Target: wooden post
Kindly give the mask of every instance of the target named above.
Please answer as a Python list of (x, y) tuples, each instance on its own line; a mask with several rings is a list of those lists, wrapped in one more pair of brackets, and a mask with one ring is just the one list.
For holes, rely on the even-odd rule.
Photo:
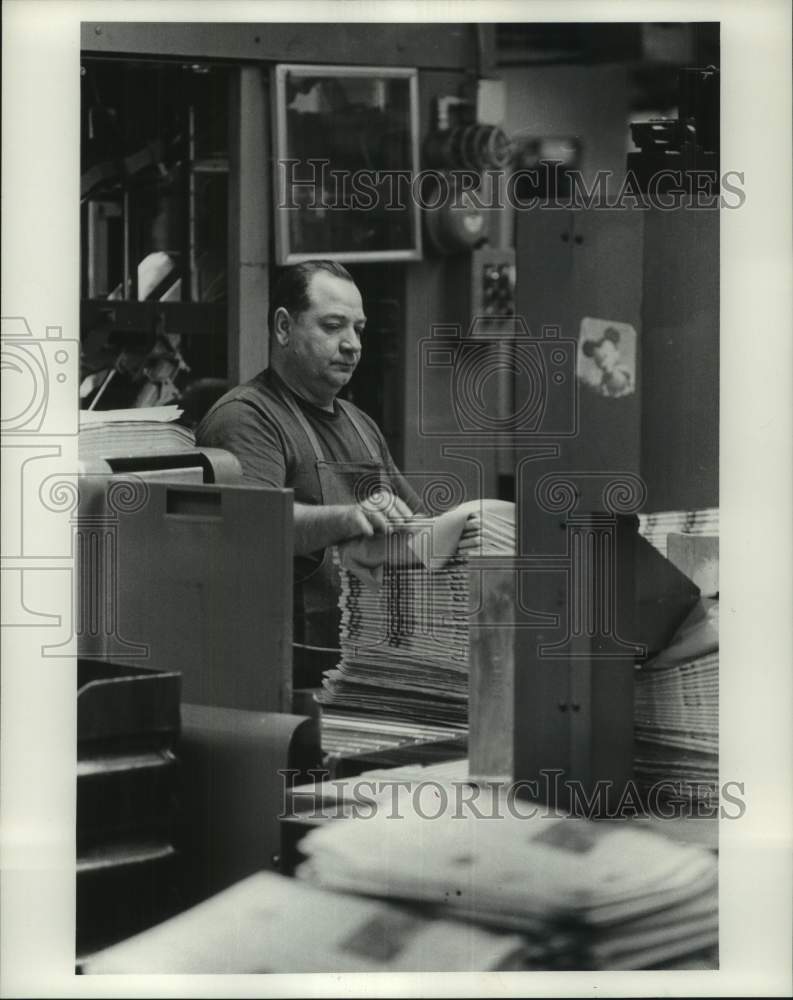
[(266, 70), (245, 65), (232, 80), (230, 103), (230, 151), (228, 252), (228, 377), (232, 385), (248, 380), (266, 366), (268, 358), (267, 314), (269, 302), (269, 234), (272, 227), (269, 88)]
[(636, 641), (636, 520), (612, 509), (589, 514), (575, 510), (580, 494), (573, 489), (564, 492), (549, 477), (547, 494), (560, 507), (542, 510), (542, 488), (537, 493), (538, 507), (529, 518), (534, 537), (528, 538), (524, 520), (523, 540), (528, 552), (493, 569), (480, 569), (472, 584), (469, 725), (469, 760), (471, 777), (522, 782), (529, 796), (566, 809), (593, 802), (593, 815), (602, 815), (619, 801), (633, 772), (633, 671), (641, 650)]
[(516, 730), (515, 669), (515, 570), (510, 566), (492, 570), (478, 570), (474, 559), (469, 575), (471, 620), (469, 665), (469, 772), (481, 780), (510, 780), (515, 774), (513, 734)]

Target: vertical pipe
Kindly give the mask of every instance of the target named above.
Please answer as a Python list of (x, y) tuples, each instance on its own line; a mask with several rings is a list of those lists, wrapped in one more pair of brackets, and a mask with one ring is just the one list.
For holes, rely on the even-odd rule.
[(191, 103), (188, 107), (188, 147), (186, 163), (187, 179), (188, 250), (187, 273), (185, 277), (189, 277), (189, 295), (187, 294), (188, 282), (183, 279), (182, 288), (182, 299), (188, 298), (194, 302), (199, 301), (196, 242), (196, 180), (194, 168), (196, 153), (195, 124), (195, 106)]
[(123, 273), (122, 298), (127, 299), (133, 298), (133, 292), (136, 292), (136, 286), (133, 290), (131, 271), (130, 220), (130, 202), (129, 191), (125, 188), (123, 197)]

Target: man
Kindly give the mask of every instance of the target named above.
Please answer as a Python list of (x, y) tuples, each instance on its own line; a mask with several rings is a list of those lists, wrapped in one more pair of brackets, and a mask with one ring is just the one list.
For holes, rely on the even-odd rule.
[(339, 392), (348, 384), (360, 359), (366, 318), (360, 293), (348, 271), (338, 263), (316, 259), (284, 269), (274, 289), (269, 312), (270, 366), (249, 382), (230, 391), (215, 404), (195, 431), (199, 445), (226, 449), (238, 457), (248, 483), (294, 490), (294, 670), (296, 687), (318, 685), (322, 671), (336, 665), (338, 641), (338, 576), (330, 548), (342, 542), (386, 532), (388, 520), (400, 520), (419, 510), (419, 500), (398, 471), (377, 425), (354, 405), (336, 399)]

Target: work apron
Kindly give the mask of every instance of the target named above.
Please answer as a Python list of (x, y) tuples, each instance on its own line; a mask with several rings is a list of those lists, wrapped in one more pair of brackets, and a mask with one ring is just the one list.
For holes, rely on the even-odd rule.
[[(303, 579), (295, 579), (293, 619), (293, 678), (295, 688), (320, 686), (323, 672), (336, 666), (339, 659), (339, 606), (340, 580), (338, 568), (333, 558), (332, 548), (328, 546), (318, 567)], [(369, 455), (369, 461), (340, 463), (327, 461), (316, 433), (303, 412), (288, 392), (281, 390), (280, 395), (307, 437), (315, 457), (315, 466), (320, 488), (320, 504), (325, 505), (352, 505), (362, 500), (384, 484), (382, 459), (362, 423), (348, 404), (341, 400), (337, 401), (342, 413), (346, 415)]]

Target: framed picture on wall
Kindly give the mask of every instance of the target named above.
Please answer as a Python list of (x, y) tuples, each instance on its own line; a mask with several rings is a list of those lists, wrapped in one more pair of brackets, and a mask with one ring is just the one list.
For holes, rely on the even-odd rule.
[(281, 266), (320, 256), (341, 261), (402, 261), (422, 259), (419, 199), (413, 198), (412, 185), (419, 172), (418, 116), (418, 71), (411, 68), (380, 68), (278, 64), (274, 70), (275, 186), (276, 260)]

